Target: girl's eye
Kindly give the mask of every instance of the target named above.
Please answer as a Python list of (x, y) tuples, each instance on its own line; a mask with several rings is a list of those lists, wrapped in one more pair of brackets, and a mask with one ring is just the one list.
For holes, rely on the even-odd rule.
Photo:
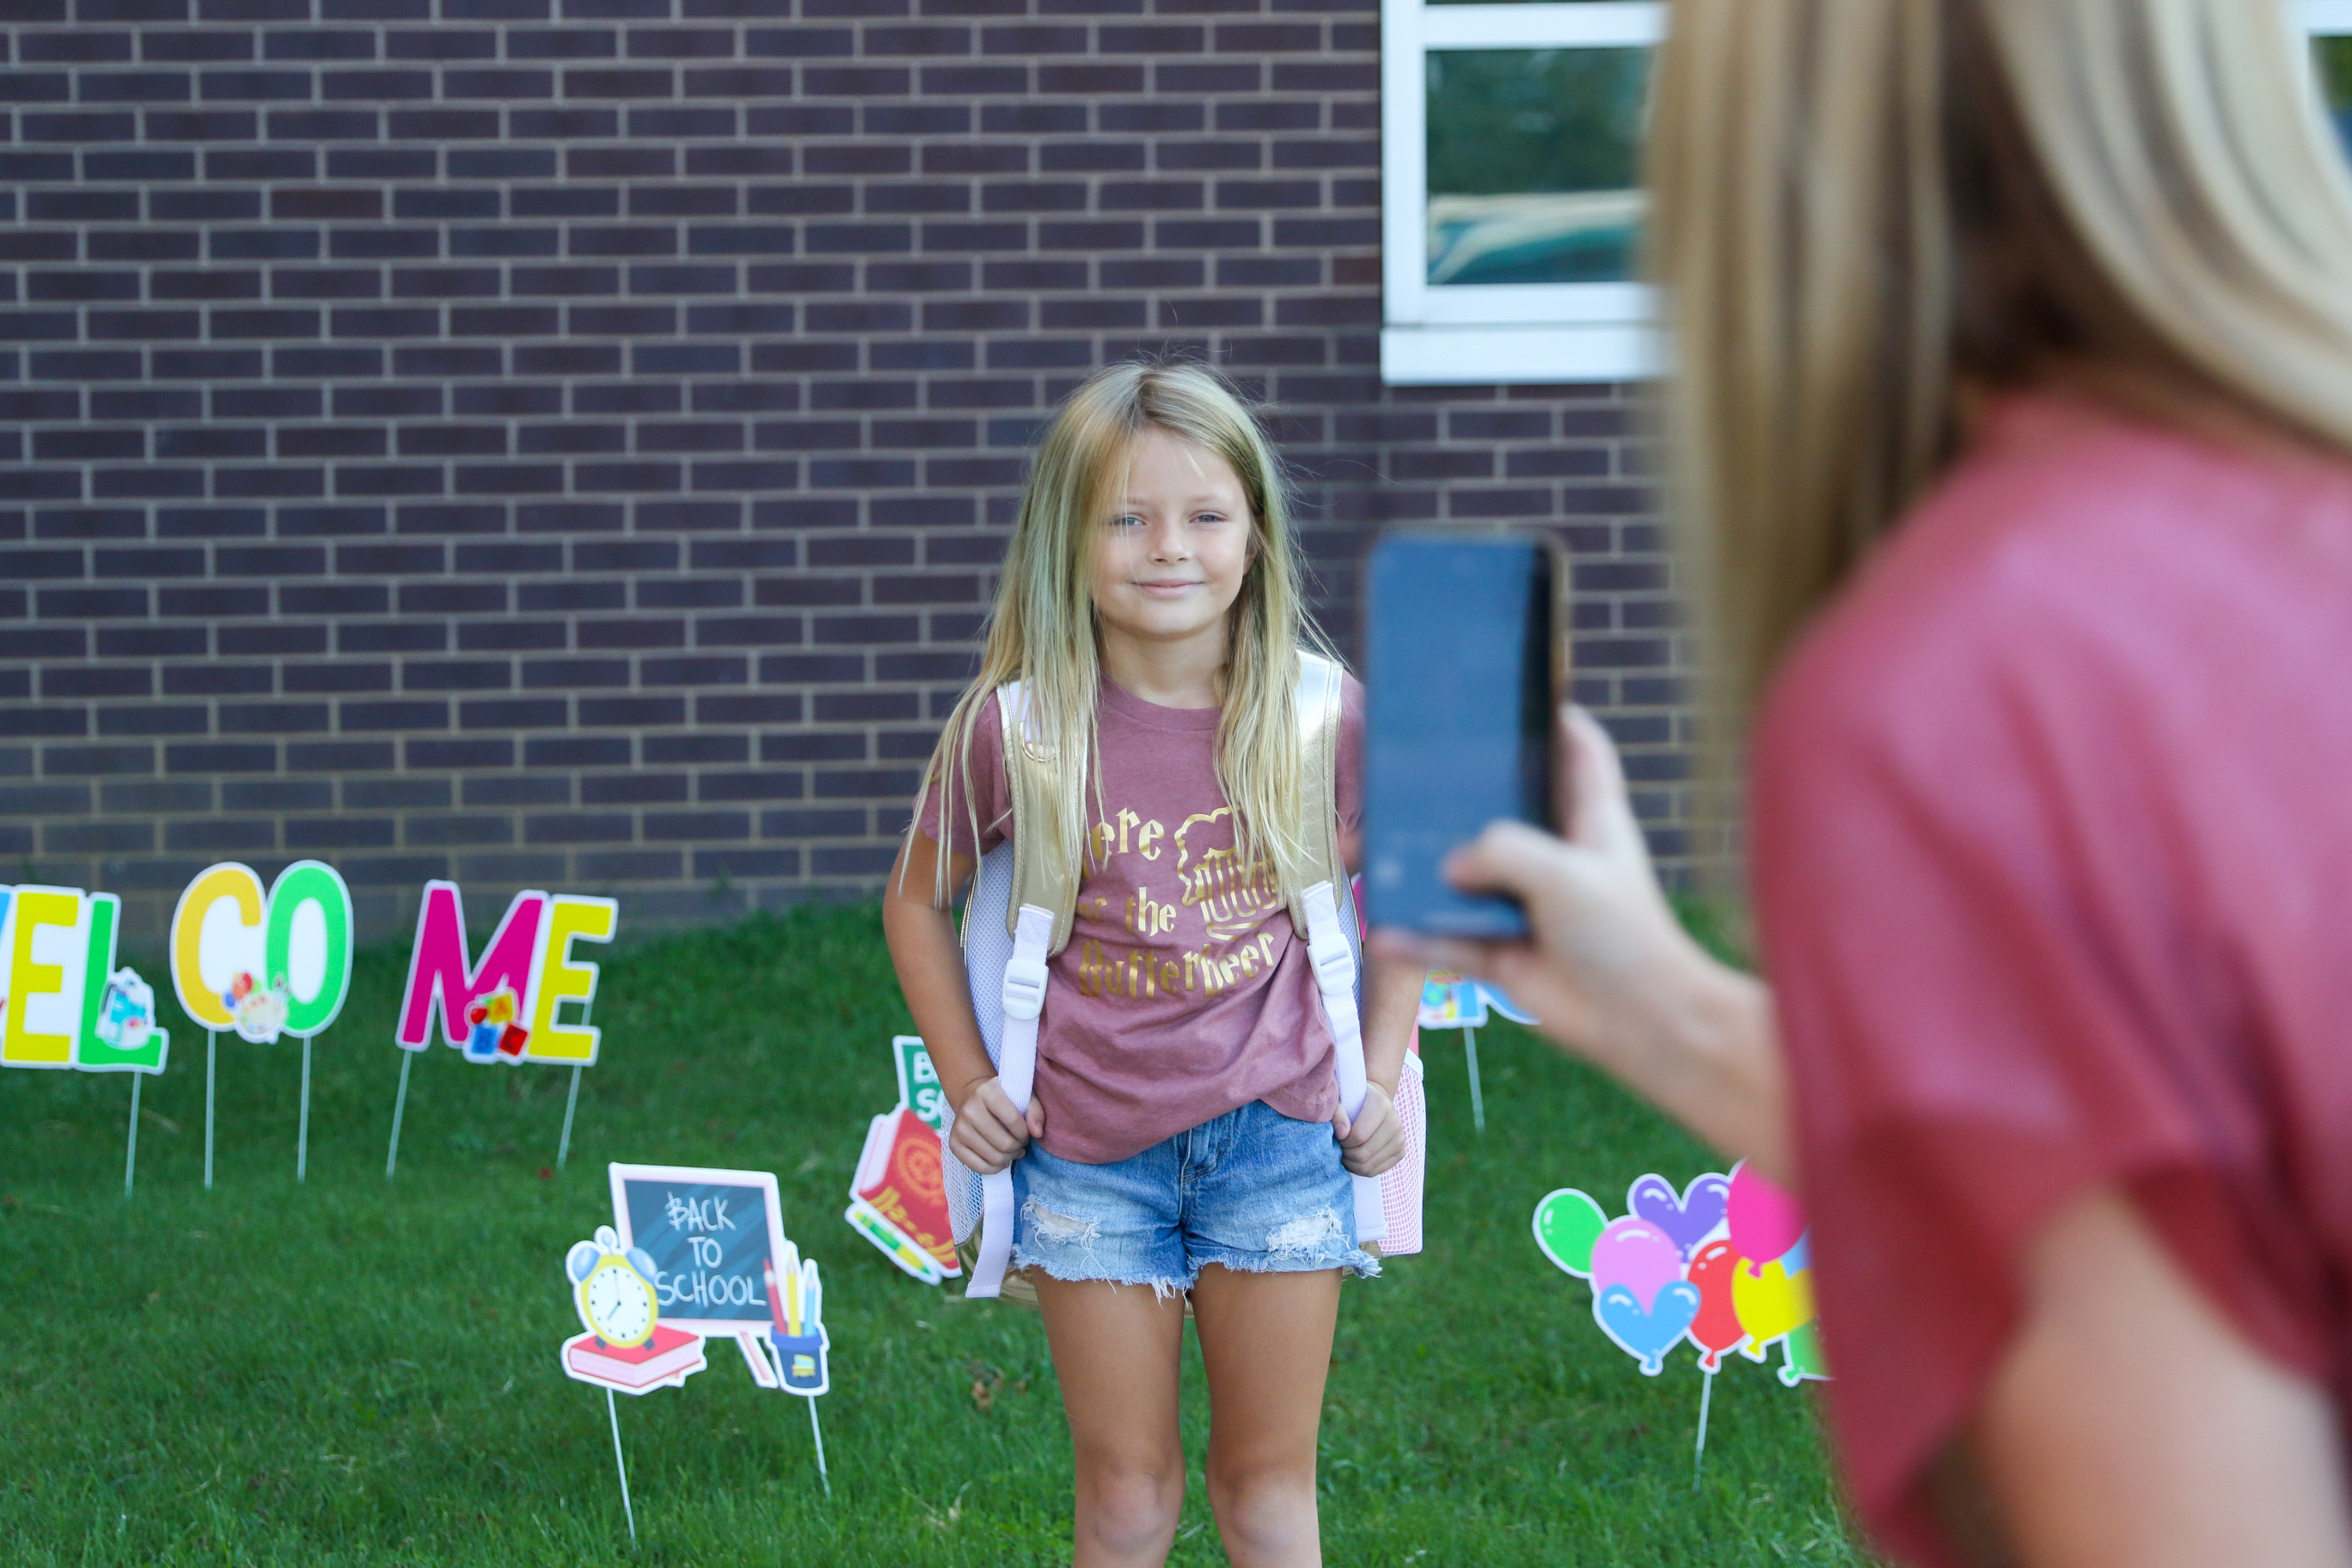
[(1196, 514), (1192, 521), (1197, 523), (1217, 523), (1226, 521), (1224, 514), (1211, 511)]
[(1141, 527), (1143, 522), (1140, 518), (1131, 514), (1118, 516), (1112, 521), (1112, 527), (1117, 528)]

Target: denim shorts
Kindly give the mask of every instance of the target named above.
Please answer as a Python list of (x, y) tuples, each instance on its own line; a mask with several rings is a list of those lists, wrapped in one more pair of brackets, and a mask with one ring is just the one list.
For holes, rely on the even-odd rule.
[(1255, 1100), (1117, 1163), (1091, 1165), (1058, 1158), (1034, 1142), (1013, 1167), (1017, 1208), (1011, 1267), (1039, 1269), (1055, 1279), (1149, 1285), (1162, 1294), (1191, 1288), (1205, 1264), (1244, 1272), (1309, 1272), (1340, 1268), (1360, 1277), (1378, 1273), (1378, 1262), (1356, 1244), (1352, 1185), (1329, 1122), (1295, 1121)]

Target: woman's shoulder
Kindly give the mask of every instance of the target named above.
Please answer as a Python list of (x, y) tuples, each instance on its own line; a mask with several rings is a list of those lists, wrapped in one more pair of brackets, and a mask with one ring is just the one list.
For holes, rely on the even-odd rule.
[(2129, 732), (2116, 721), (2130, 710), (2216, 700), (2218, 688), (2308, 679), (2314, 636), (2352, 653), (2352, 468), (2339, 463), (2258, 453), (2124, 417), (2074, 399), (2028, 396), (1996, 408), (1973, 451), (1925, 499), (1790, 656), (1762, 716), (1759, 763), (1774, 751), (1815, 753), (1844, 742), (1969, 729), (1969, 718), (2082, 722), (2106, 735)]

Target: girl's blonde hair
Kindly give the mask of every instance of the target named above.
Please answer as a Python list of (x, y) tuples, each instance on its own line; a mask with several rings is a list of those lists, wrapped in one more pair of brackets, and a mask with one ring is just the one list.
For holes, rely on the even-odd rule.
[(2285, 0), (1678, 0), (1659, 72), (1650, 175), (1657, 202), (1650, 265), (1664, 293), (1675, 371), (1666, 395), (1676, 497), (1710, 629), (1726, 746), (1785, 646), (1955, 455), (1957, 390), (2069, 379), (2139, 413), (2185, 420), (2215, 406), (2338, 451), (2352, 451), (2352, 175), (2319, 106), (2304, 37)]
[[(1251, 559), (1229, 619), (1228, 659), (1221, 681), (1216, 759), (1218, 780), (1234, 812), (1236, 856), (1244, 868), (1265, 857), (1286, 891), (1292, 888), (1302, 852), (1301, 753), (1293, 702), (1302, 641), (1327, 654), (1329, 648), (1307, 611), (1289, 500), (1275, 454), (1241, 397), (1208, 366), (1181, 363), (1122, 363), (1097, 372), (1068, 396), (1042, 438), (1007, 551), (980, 671), (953, 710), (938, 742), (915, 806), (919, 824), (932, 789), (940, 792), (942, 830), (961, 799), (976, 842), (979, 829), (971, 782), (971, 748), (980, 716), (1001, 686), (1024, 681), (1035, 732), (1065, 764), (1059, 821), (1023, 826), (1023, 832), (1057, 834), (1066, 866), (1082, 866), (1088, 795), (1070, 760), (1082, 759), (1100, 812), (1096, 715), (1101, 677), (1092, 583), (1097, 552), (1118, 506), (1133, 444), (1148, 427), (1167, 431), (1224, 460), (1240, 479), (1251, 514)], [(947, 903), (945, 857), (940, 856), (933, 901)]]

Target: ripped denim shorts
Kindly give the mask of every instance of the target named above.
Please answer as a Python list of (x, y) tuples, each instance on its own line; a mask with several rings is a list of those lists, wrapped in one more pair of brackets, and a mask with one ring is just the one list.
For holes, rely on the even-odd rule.
[(1351, 1183), (1329, 1122), (1295, 1121), (1255, 1100), (1111, 1164), (1087, 1164), (1058, 1158), (1034, 1142), (1013, 1168), (1017, 1210), (1011, 1267), (1037, 1268), (1056, 1279), (1148, 1285), (1163, 1294), (1191, 1287), (1205, 1264), (1244, 1272), (1316, 1271), (1338, 1268), (1363, 1277), (1379, 1273), (1377, 1261), (1356, 1245)]

